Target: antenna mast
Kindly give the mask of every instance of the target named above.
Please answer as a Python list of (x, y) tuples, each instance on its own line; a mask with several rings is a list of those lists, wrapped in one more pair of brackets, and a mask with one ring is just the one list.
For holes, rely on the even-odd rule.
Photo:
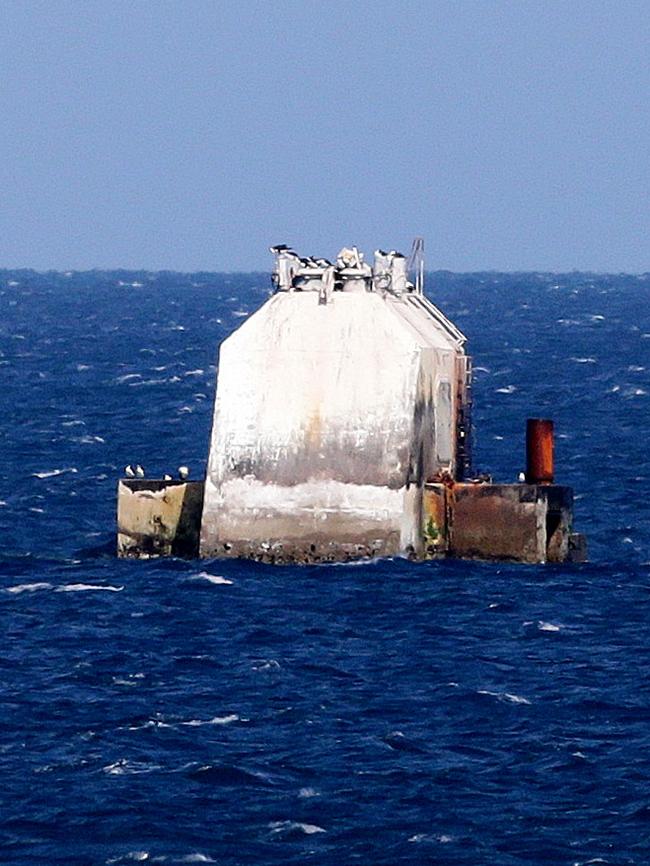
[(412, 248), (409, 257), (407, 267), (410, 272), (414, 272), (415, 278), (415, 292), (420, 295), (424, 293), (424, 239), (421, 237), (416, 237), (413, 242)]

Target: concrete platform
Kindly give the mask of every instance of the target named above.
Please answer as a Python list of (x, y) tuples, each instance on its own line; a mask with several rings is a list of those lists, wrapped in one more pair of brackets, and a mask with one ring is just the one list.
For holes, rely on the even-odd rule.
[(199, 536), (204, 486), (203, 482), (168, 481), (149, 479), (121, 479), (118, 484), (117, 517), (117, 552), (119, 557), (145, 558), (159, 556), (197, 557), (199, 550)]
[[(226, 546), (215, 555), (227, 558), (246, 558), (275, 564), (347, 561), (390, 555), (401, 555), (415, 560), (444, 558), (477, 559), (531, 563), (584, 561), (587, 557), (584, 537), (572, 532), (573, 492), (568, 486), (554, 485), (468, 483), (428, 483), (413, 492), (420, 501), (420, 529), (416, 543), (400, 548), (397, 536), (391, 549), (386, 549), (379, 540), (369, 541), (366, 527), (360, 524), (356, 535), (346, 523), (343, 533), (329, 532), (326, 539), (316, 532), (299, 545), (274, 535), (252, 537), (247, 543)], [(192, 558), (200, 555), (199, 542), (204, 482), (172, 482), (144, 479), (123, 479), (118, 484), (118, 557), (176, 556)]]

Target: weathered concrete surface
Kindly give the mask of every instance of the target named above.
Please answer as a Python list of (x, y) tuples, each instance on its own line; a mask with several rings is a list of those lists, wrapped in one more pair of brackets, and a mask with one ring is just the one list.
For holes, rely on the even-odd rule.
[(572, 532), (573, 493), (571, 488), (558, 485), (456, 483), (448, 485), (426, 484), (423, 499), (423, 530), (426, 556), (507, 560), (532, 563), (582, 561), (587, 557), (583, 538)]
[(462, 339), (441, 315), (438, 321), (420, 296), (395, 297), (374, 292), (334, 292), (328, 304), (320, 304), (318, 292), (278, 292), (222, 344), (201, 530), (201, 556), (249, 556), (277, 561), (306, 561), (364, 555), (385, 555), (422, 550), (420, 491), (425, 480), (443, 471), (455, 474), (456, 464), (459, 358), (464, 362)]
[[(301, 484), (287, 490), (292, 496), (275, 522), (268, 515), (261, 525), (254, 519), (237, 525), (249, 535), (227, 543), (214, 556), (251, 558), (269, 563), (343, 561), (405, 553), (412, 558), (473, 558), (535, 563), (586, 560), (585, 538), (572, 532), (572, 489), (556, 485), (428, 483), (422, 489), (412, 485), (408, 494), (415, 498), (414, 507), (420, 509), (421, 544), (403, 550), (399, 531), (389, 529), (386, 515), (377, 518), (377, 500), (382, 494), (375, 487), (355, 488), (357, 523), (330, 503), (341, 503), (343, 494), (334, 481), (329, 484), (331, 497), (321, 508), (309, 507), (315, 492)], [(172, 556), (198, 557), (203, 486), (202, 482), (171, 482), (128, 478), (118, 483), (118, 555), (124, 557)], [(311, 540), (308, 546), (280, 536), (291, 516), (301, 512)], [(394, 491), (396, 510), (402, 501), (403, 492)], [(323, 487), (316, 490), (321, 497)]]
[(197, 557), (199, 552), (199, 535), (204, 486), (202, 482), (189, 482), (142, 479), (121, 479), (118, 484), (117, 520), (118, 524), (117, 551), (119, 557), (143, 557), (162, 556)]

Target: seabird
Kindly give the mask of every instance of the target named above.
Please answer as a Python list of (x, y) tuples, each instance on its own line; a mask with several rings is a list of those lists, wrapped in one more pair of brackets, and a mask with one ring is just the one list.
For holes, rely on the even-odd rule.
[(142, 466), (138, 464), (135, 468), (135, 472), (136, 476), (140, 478), (144, 478), (145, 476), (145, 472)]
[(131, 478), (135, 477), (135, 473), (131, 465), (127, 465), (125, 468), (124, 472), (126, 476)]
[(518, 475), (518, 479), (519, 483), (524, 483), (526, 480), (526, 476), (525, 474), (522, 470)]
[(184, 481), (188, 479), (189, 475), (189, 468), (186, 466), (180, 466), (178, 469), (178, 475), (180, 480)]
[(163, 476), (163, 480), (165, 481), (169, 481), (173, 480), (172, 475), (165, 473)]

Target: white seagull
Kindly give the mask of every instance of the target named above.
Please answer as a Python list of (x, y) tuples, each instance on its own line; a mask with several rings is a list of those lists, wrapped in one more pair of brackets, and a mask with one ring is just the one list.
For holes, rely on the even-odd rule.
[(180, 480), (184, 481), (189, 478), (189, 468), (186, 466), (180, 466), (178, 469), (178, 475)]
[(138, 464), (135, 468), (135, 472), (136, 476), (140, 478), (144, 478), (145, 476), (145, 472), (142, 466)]
[(135, 477), (135, 473), (131, 465), (127, 465), (124, 470), (124, 474), (128, 477), (132, 478)]

